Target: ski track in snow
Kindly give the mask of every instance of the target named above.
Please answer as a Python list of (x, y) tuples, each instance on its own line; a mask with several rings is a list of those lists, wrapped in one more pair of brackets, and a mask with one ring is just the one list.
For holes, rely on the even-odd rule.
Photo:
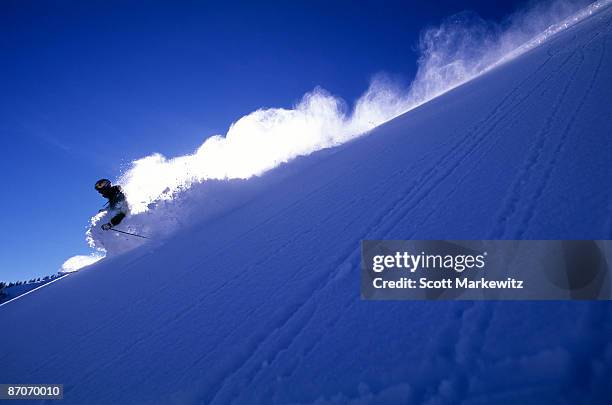
[[(374, 130), (370, 135), (292, 163), (273, 171), (260, 181), (265, 191), (221, 216), (207, 219), (163, 242), (153, 242), (122, 256), (108, 259), (0, 309), (0, 322), (12, 326), (2, 337), (0, 381), (65, 383), (65, 403), (356, 403), (409, 401), (419, 403), (541, 402), (562, 400), (596, 403), (612, 374), (612, 346), (606, 337), (612, 333), (612, 317), (609, 303), (401, 302), (368, 302), (359, 300), (360, 239), (552, 237), (610, 237), (610, 191), (600, 185), (611, 172), (607, 144), (594, 149), (587, 142), (608, 141), (610, 124), (585, 136), (581, 132), (591, 105), (605, 105), (606, 72), (611, 69), (608, 51), (611, 10), (606, 10), (516, 59)], [(581, 208), (580, 197), (566, 196), (560, 185), (573, 190), (602, 190), (603, 196), (589, 200), (589, 211)], [(582, 145), (596, 164), (589, 166), (576, 157), (575, 145)], [(571, 222), (552, 233), (546, 225), (556, 221)], [(575, 169), (592, 176), (559, 179)], [(284, 179), (281, 172), (293, 167), (302, 168)]]
[[(499, 220), (499, 230), (491, 238), (496, 239), (522, 239), (527, 231), (535, 211), (537, 202), (542, 195), (553, 171), (572, 127), (586, 100), (592, 90), (604, 59), (607, 40), (607, 34), (603, 42), (596, 66), (586, 88), (560, 135), (559, 139), (555, 139), (552, 127), (564, 121), (564, 117), (559, 116), (559, 110), (563, 102), (567, 102), (566, 96), (584, 62), (584, 49), (602, 33), (596, 32), (592, 39), (584, 43), (577, 51), (580, 57), (580, 61), (573, 69), (568, 80), (564, 82), (563, 90), (559, 93), (552, 110), (546, 121), (545, 125), (539, 132), (522, 169), (513, 186)], [(520, 209), (519, 204), (525, 204), (523, 217), (513, 235), (509, 235), (506, 226), (511, 217)], [(523, 188), (528, 184), (539, 183), (537, 190), (528, 198), (523, 197)], [(545, 164), (541, 164), (540, 161), (545, 150), (553, 150), (553, 157)], [(561, 64), (561, 69), (577, 53), (573, 51)], [(545, 148), (546, 141), (555, 141), (556, 145)], [(607, 21), (606, 28), (609, 32), (610, 21)], [(531, 182), (533, 176), (540, 177)], [(524, 203), (526, 199), (530, 203)], [(581, 87), (585, 84), (580, 82)]]
[[(558, 114), (558, 110), (577, 74), (584, 58), (581, 56), (580, 61), (573, 69), (561, 92), (558, 95), (554, 103), (552, 111), (548, 116), (544, 126), (538, 133), (531, 149), (527, 154), (527, 158), (516, 179), (509, 198), (509, 202), (501, 217), (502, 231), (493, 239), (500, 239), (507, 238), (505, 226), (519, 208), (519, 204), (523, 204), (523, 188), (526, 184), (530, 184), (531, 177), (535, 175), (534, 170), (538, 165), (548, 136), (550, 135), (551, 127), (559, 119)], [(562, 66), (569, 61), (575, 56), (575, 52), (568, 56), (562, 64)]]
[[(515, 239), (522, 239), (528, 228), (534, 214), (537, 202), (544, 192), (551, 177), (552, 172), (558, 163), (559, 157), (565, 145), (570, 134), (570, 130), (584, 105), (585, 101), (593, 89), (595, 81), (599, 74), (605, 54), (605, 49), (607, 40), (607, 36), (602, 45), (598, 61), (588, 85), (562, 131), (556, 147), (554, 147), (553, 157), (550, 160), (544, 167), (544, 173), (541, 177), (537, 190), (532, 197), (520, 226), (519, 230), (516, 235)], [(584, 62), (584, 56), (582, 53), (580, 61)]]
[[(530, 74), (524, 81), (514, 88), (501, 101), (493, 110), (490, 115), (473, 128), (464, 139), (464, 141), (470, 141), (472, 136), (476, 137), (465, 153), (454, 149), (452, 155), (458, 155), (458, 158), (453, 165), (443, 176), (438, 178), (433, 183), (433, 187), (439, 186), (444, 179), (449, 176), (464, 162), (475, 154), (485, 141), (490, 141), (495, 131), (507, 116), (520, 105), (522, 101), (528, 98), (536, 89), (531, 90), (523, 99), (510, 107), (503, 114), (499, 113), (509, 100), (514, 97), (516, 92), (520, 89), (525, 82), (531, 78)], [(459, 180), (455, 181), (446, 196), (446, 198), (451, 198), (454, 193), (459, 189), (461, 184), (470, 177), (472, 173), (478, 166), (473, 164), (470, 169), (465, 169)], [(420, 221), (419, 225), (426, 223), (437, 211), (435, 208), (430, 210), (426, 217)], [(549, 62), (550, 58), (548, 58), (532, 73), (535, 75)], [(486, 152), (490, 151), (495, 144), (494, 138)], [(438, 207), (442, 204), (442, 198), (433, 203)], [(418, 224), (414, 232), (410, 235), (410, 239), (418, 233)], [(420, 201), (411, 207), (415, 208)], [(514, 121), (520, 119), (516, 115)], [(512, 123), (506, 126), (511, 127)]]

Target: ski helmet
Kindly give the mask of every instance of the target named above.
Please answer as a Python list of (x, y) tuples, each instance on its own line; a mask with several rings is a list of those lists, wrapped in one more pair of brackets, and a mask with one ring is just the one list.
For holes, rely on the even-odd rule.
[(111, 187), (111, 183), (110, 180), (106, 179), (101, 179), (97, 181), (95, 185), (95, 189), (98, 191), (101, 191), (110, 187)]

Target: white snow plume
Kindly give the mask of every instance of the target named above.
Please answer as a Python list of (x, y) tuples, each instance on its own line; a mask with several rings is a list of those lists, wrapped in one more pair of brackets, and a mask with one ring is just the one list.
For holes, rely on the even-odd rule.
[[(157, 153), (134, 161), (129, 169), (120, 176), (119, 181), (127, 195), (135, 226), (144, 226), (145, 222), (134, 218), (152, 209), (168, 210), (170, 205), (159, 202), (174, 200), (185, 190), (198, 183), (211, 180), (246, 179), (256, 176), (297, 157), (338, 145), (366, 133), (373, 128), (432, 99), (547, 40), (548, 38), (609, 5), (612, 0), (602, 0), (585, 6), (585, 3), (560, 1), (539, 3), (528, 10), (516, 13), (499, 23), (486, 21), (474, 14), (466, 12), (448, 18), (440, 26), (427, 28), (420, 36), (417, 74), (408, 88), (404, 89), (381, 75), (376, 76), (368, 89), (351, 108), (342, 100), (318, 87), (308, 93), (291, 109), (280, 108), (260, 109), (241, 118), (231, 125), (225, 136), (216, 135), (209, 137), (193, 154), (169, 158)], [(88, 231), (91, 246), (108, 249), (109, 242), (101, 243), (97, 237)], [(153, 234), (165, 234), (168, 229), (146, 224), (147, 231)]]
[(338, 144), (351, 137), (347, 130), (343, 103), (323, 90), (317, 89), (307, 94), (294, 109), (276, 109), (258, 110), (240, 119), (232, 125), (225, 136), (217, 135), (208, 138), (193, 154), (170, 159), (156, 153), (133, 162), (131, 168), (121, 177), (120, 181), (128, 197), (130, 207), (133, 213), (140, 213), (146, 210), (148, 204), (160, 198), (165, 199), (171, 198), (176, 191), (189, 187), (195, 182), (211, 179), (244, 179), (264, 172), (297, 156), (307, 154), (313, 151)]
[(104, 257), (104, 255), (100, 253), (93, 253), (89, 255), (77, 255), (70, 258), (63, 263), (61, 267), (60, 272), (65, 273), (73, 272), (90, 265), (96, 262)]
[(527, 9), (519, 11), (500, 22), (485, 21), (473, 12), (465, 12), (449, 17), (439, 26), (424, 30), (420, 38), (419, 49), (421, 54), (418, 71), (410, 89), (408, 102), (418, 104), (444, 93), (453, 88), (472, 79), (498, 65), (508, 61), (545, 42), (551, 37), (610, 5), (611, 0), (602, 0), (589, 4), (585, 1), (562, 1), (539, 2)]

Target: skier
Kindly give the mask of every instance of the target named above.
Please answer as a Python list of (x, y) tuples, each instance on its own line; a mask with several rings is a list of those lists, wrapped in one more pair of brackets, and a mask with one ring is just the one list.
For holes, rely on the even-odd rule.
[[(125, 218), (128, 213), (128, 208), (125, 196), (121, 190), (121, 187), (117, 185), (113, 186), (108, 179), (101, 179), (95, 183), (95, 188), (104, 198), (108, 199), (108, 203), (109, 215), (112, 215), (110, 221), (102, 225), (102, 230), (108, 230), (117, 225)], [(100, 210), (101, 213), (104, 210)]]

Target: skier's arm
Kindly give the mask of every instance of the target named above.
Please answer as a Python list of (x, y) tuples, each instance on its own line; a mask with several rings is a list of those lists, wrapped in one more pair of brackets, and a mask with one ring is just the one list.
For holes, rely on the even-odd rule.
[(122, 212), (119, 212), (119, 213), (112, 218), (111, 217), (110, 223), (114, 226), (118, 225), (121, 221), (125, 218), (126, 214)]
[(119, 212), (119, 213), (111, 218), (110, 222), (103, 224), (102, 227), (103, 230), (108, 230), (117, 225), (125, 218), (126, 214), (122, 212)]

